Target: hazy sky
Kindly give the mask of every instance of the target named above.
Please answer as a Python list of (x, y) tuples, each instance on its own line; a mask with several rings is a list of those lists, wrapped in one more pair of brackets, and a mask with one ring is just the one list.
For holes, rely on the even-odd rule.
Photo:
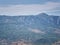
[(52, 15), (60, 15), (60, 0), (0, 0), (0, 15), (36, 15), (36, 14), (44, 12)]

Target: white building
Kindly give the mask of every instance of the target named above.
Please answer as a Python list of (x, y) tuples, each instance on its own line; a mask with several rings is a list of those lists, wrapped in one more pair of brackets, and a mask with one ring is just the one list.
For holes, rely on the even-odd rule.
[(60, 45), (60, 41), (56, 42), (52, 45)]

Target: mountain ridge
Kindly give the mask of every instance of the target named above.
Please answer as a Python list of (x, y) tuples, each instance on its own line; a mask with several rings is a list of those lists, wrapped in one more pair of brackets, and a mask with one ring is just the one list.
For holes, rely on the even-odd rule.
[[(57, 16), (55, 15), (49, 15), (46, 13), (39, 13), (35, 15), (18, 15), (19, 16), (32, 16), (43, 15), (53, 16)], [(9, 15), (0, 15), (1, 16), (11, 16)], [(17, 16), (17, 15), (16, 15), (16, 16)]]

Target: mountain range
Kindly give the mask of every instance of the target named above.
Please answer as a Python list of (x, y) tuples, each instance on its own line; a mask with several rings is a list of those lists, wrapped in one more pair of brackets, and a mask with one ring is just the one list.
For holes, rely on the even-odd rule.
[[(25, 16), (0, 16), (0, 40), (5, 39), (10, 41), (14, 41), (23, 39), (28, 41), (37, 42), (41, 42), (42, 41), (44, 44), (45, 42), (41, 40), (43, 40), (44, 40), (48, 42), (48, 40), (51, 40), (51, 43), (52, 42), (56, 42), (54, 41), (60, 40), (60, 16), (55, 16), (49, 15), (45, 13), (41, 13), (37, 15)], [(54, 39), (52, 40), (50, 39)]]

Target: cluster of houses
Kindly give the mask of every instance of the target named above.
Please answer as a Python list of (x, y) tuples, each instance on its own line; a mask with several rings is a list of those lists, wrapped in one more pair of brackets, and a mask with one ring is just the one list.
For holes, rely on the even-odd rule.
[(12, 42), (9, 44), (6, 40), (2, 40), (1, 42), (0, 40), (0, 45), (31, 45), (33, 44), (29, 42), (21, 41)]
[(33, 45), (31, 43), (21, 42), (12, 42), (12, 44), (10, 45)]

